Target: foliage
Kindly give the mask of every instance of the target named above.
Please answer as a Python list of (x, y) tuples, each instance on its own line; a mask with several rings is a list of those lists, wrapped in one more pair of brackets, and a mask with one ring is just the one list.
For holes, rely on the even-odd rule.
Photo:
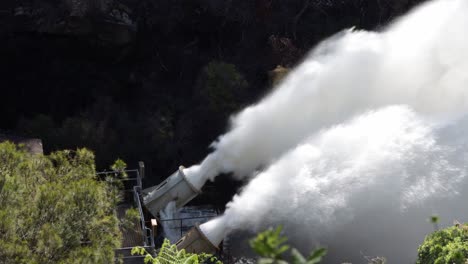
[(204, 67), (198, 81), (198, 85), (200, 90), (199, 92), (201, 99), (207, 106), (211, 112), (216, 113), (218, 112), (232, 114), (230, 113), (238, 108), (238, 104), (239, 98), (248, 85), (247, 82), (241, 74), (237, 70), (233, 64), (213, 61)]
[[(270, 264), (274, 263), (279, 264), (287, 264), (288, 262), (284, 260), (283, 254), (290, 249), (290, 246), (283, 244), (287, 241), (286, 237), (281, 236), (282, 227), (280, 226), (275, 229), (276, 230), (270, 229), (260, 233), (253, 239), (249, 241), (252, 249), (261, 257), (257, 263), (264, 264)], [(315, 264), (320, 262), (325, 255), (327, 251), (325, 248), (319, 248), (313, 251), (308, 257), (304, 257), (297, 249), (293, 248), (290, 251), (292, 259), (292, 264)]]
[(0, 180), (1, 184), (0, 193), (0, 263), (110, 263), (114, 261), (114, 249), (120, 246), (121, 236), (118, 221), (114, 213), (115, 204), (106, 182), (98, 181), (95, 175), (94, 154), (85, 149), (79, 149), (75, 151), (63, 151), (55, 152), (47, 156), (30, 154), (11, 143), (5, 142), (0, 144)]
[(265, 258), (278, 260), (282, 259), (282, 254), (291, 248), (289, 246), (284, 244), (288, 239), (280, 235), (282, 228), (280, 226), (275, 229), (276, 230), (270, 229), (260, 233), (253, 239), (249, 241), (251, 248), (259, 255)]
[(453, 264), (451, 263), (461, 264), (466, 263), (468, 256), (468, 224), (458, 225), (436, 231), (426, 237), (423, 243), (418, 250), (418, 258), (417, 263), (420, 264), (430, 263), (439, 264)]
[(434, 215), (430, 217), (430, 222), (433, 223), (437, 223), (441, 220), (440, 219), (438, 216)]
[[(75, 116), (69, 117), (60, 122), (54, 122), (50, 117), (41, 115), (31, 118), (25, 118), (20, 121), (18, 127), (22, 134), (32, 137), (38, 137), (42, 139), (45, 153), (59, 149), (65, 149), (81, 147), (92, 149), (96, 154), (96, 162), (98, 170), (105, 170), (118, 157), (133, 164), (141, 160), (149, 163), (147, 169), (157, 171), (164, 176), (164, 170), (158, 166), (163, 166), (172, 169), (180, 164), (175, 162), (181, 158), (173, 158), (175, 145), (172, 140), (173, 126), (169, 112), (160, 113), (156, 111), (148, 115), (140, 115), (130, 116), (128, 112), (110, 98), (106, 97), (99, 99), (89, 108)], [(158, 182), (157, 178), (151, 180)]]
[(120, 224), (125, 229), (131, 229), (135, 228), (135, 223), (139, 223), (138, 222), (140, 219), (140, 214), (138, 209), (136, 208), (130, 208), (125, 211), (125, 215)]
[(183, 250), (178, 250), (176, 245), (172, 245), (169, 240), (165, 239), (156, 257), (154, 257), (146, 251), (146, 249), (142, 247), (136, 247), (131, 250), (132, 255), (141, 255), (145, 256), (144, 263), (161, 264), (177, 264), (181, 263), (188, 264), (209, 263), (218, 264), (223, 264), (213, 256), (208, 254), (203, 253), (199, 254), (188, 253)]
[[(270, 229), (260, 233), (254, 238), (249, 241), (251, 247), (260, 257), (258, 263), (263, 264), (286, 264), (290, 263), (283, 259), (283, 254), (290, 249), (290, 246), (283, 244), (287, 241), (286, 237), (281, 236), (282, 227), (280, 226), (275, 229), (276, 230)], [(203, 253), (200, 254), (186, 253), (184, 249), (178, 250), (176, 245), (171, 245), (169, 240), (165, 239), (161, 248), (157, 256), (155, 257), (148, 253), (145, 248), (139, 247), (132, 248), (132, 255), (140, 255), (145, 256), (145, 263), (160, 264), (187, 263), (197, 264), (198, 263), (209, 263), (222, 264), (221, 262), (211, 255)], [(307, 257), (303, 256), (297, 249), (293, 248), (290, 251), (292, 260), (291, 264), (314, 264), (319, 263), (326, 254), (327, 250), (324, 248), (319, 248), (314, 251)]]
[(125, 170), (127, 166), (127, 165), (123, 160), (119, 159), (118, 158), (110, 168), (112, 169), (112, 170), (117, 172), (121, 178), (127, 178), (128, 176)]
[(440, 220), (440, 218), (438, 216), (434, 215), (432, 216), (431, 216), (429, 220), (430, 220), (430, 221), (433, 225), (434, 226), (434, 230), (437, 231), (439, 229), (438, 224)]

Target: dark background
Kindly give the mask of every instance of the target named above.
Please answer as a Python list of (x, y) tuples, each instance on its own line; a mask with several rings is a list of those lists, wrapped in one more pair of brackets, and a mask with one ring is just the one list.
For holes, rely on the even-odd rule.
[[(182, 164), (188, 166), (199, 162), (210, 151), (208, 145), (227, 129), (229, 116), (267, 93), (271, 86), (271, 71), (278, 65), (291, 69), (319, 41), (345, 28), (378, 29), (419, 2), (415, 0), (200, 0), (49, 0), (35, 1), (1, 0), (0, 7), (0, 79), (2, 99), (0, 106), (0, 129), (7, 133), (42, 138), (46, 152), (64, 148), (88, 147), (95, 152), (98, 169), (103, 171), (117, 158), (123, 158), (133, 169), (140, 159), (146, 163), (148, 177), (145, 184), (152, 185), (167, 177)], [(207, 195), (201, 198), (222, 205), (232, 197), (234, 183), (227, 177), (218, 177), (217, 183), (207, 186)]]

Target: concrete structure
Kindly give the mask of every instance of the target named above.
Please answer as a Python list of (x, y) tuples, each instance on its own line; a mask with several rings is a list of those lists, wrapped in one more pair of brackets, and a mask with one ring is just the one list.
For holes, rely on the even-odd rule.
[(185, 206), (181, 208), (176, 210), (172, 215), (168, 215), (168, 210), (167, 206), (160, 215), (159, 221), (161, 225), (160, 225), (163, 231), (163, 236), (169, 240), (174, 243), (180, 239), (188, 232), (199, 223), (204, 223), (214, 218), (220, 214), (213, 206), (207, 205), (198, 205), (196, 206)]
[(214, 254), (220, 249), (210, 241), (203, 233), (200, 228), (198, 224), (193, 228), (183, 237), (176, 243), (178, 250), (185, 249), (186, 252), (193, 253), (203, 253)]
[(155, 216), (171, 201), (176, 201), (176, 207), (180, 208), (186, 204), (202, 192), (194, 186), (186, 177), (183, 171), (183, 167), (181, 166), (178, 171), (177, 171), (160, 184), (143, 190), (142, 193), (143, 198), (143, 202), (147, 209)]

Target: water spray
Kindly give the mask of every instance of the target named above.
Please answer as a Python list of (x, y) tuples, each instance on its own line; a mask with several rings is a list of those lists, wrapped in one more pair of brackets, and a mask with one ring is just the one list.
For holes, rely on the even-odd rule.
[[(189, 245), (188, 241), (203, 241), (216, 247), (230, 230), (249, 229), (256, 231), (268, 225), (283, 224), (292, 242), (302, 245), (312, 245), (319, 241), (331, 246), (332, 263), (351, 261), (358, 263), (362, 253), (384, 256), (394, 263), (412, 263), (417, 245), (432, 228), (424, 226), (425, 219), (436, 211), (448, 219), (468, 219), (468, 212), (463, 206), (467, 198), (466, 163), (468, 159), (468, 92), (468, 38), (466, 32), (468, 25), (468, 2), (464, 0), (436, 0), (423, 5), (380, 32), (346, 30), (318, 45), (298, 68), (291, 72), (273, 92), (258, 103), (245, 109), (233, 117), (230, 130), (213, 143), (213, 151), (201, 164), (180, 170), (171, 177), (176, 184), (163, 183), (160, 187), (150, 188), (145, 202), (156, 211), (162, 209), (169, 200), (177, 199), (179, 206), (193, 198), (207, 181), (222, 173), (232, 173), (239, 178), (250, 177), (250, 182), (229, 204), (224, 216), (200, 226), (179, 244)], [(178, 184), (184, 185), (182, 194), (172, 193), (166, 185), (179, 189)]]
[[(222, 222), (209, 222), (206, 233), (224, 234), (231, 229), (258, 229), (271, 224), (283, 224), (292, 240), (306, 246), (321, 241), (340, 250), (333, 251), (334, 263), (348, 261), (359, 262), (361, 252), (371, 255), (383, 255), (396, 264), (412, 262), (418, 244), (431, 229), (424, 227), (425, 219), (436, 211), (449, 218), (468, 218), (468, 213), (462, 206), (468, 195), (463, 192), (467, 185), (466, 177), (468, 154), (468, 140), (464, 139), (468, 131), (468, 38), (465, 31), (468, 26), (468, 2), (464, 0), (439, 0), (426, 3), (380, 32), (346, 30), (318, 45), (300, 66), (296, 69), (269, 95), (256, 104), (248, 107), (233, 117), (230, 130), (213, 143), (213, 152), (200, 164), (185, 170), (187, 177), (199, 186), (219, 174), (232, 172), (238, 178), (250, 177), (251, 181), (229, 205)], [(255, 172), (258, 168), (267, 168), (259, 173)]]

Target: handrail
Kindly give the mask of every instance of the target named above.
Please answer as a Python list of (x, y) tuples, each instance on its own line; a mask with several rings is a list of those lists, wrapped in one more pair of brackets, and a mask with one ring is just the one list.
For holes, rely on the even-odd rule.
[[(111, 170), (109, 171), (104, 171), (98, 172), (95, 174), (99, 175), (104, 174), (116, 173), (120, 173), (122, 171)], [(123, 170), (123, 172), (136, 172), (137, 174), (138, 175), (139, 175), (139, 171), (136, 169), (129, 169), (127, 170)]]
[(152, 230), (145, 225), (145, 220), (142, 207), (141, 205), (141, 201), (139, 195), (139, 190), (142, 187), (138, 186), (134, 186), (133, 189), (134, 198), (135, 202), (137, 205), (140, 215), (140, 222), (142, 229), (143, 242), (145, 246), (148, 246), (148, 242), (149, 242), (149, 246), (153, 247), (155, 246), (154, 239), (154, 235)]
[[(142, 188), (142, 180), (140, 174), (140, 170), (136, 169), (128, 169), (122, 172), (128, 173), (135, 173), (136, 177), (129, 178), (115, 179), (115, 181), (136, 181), (136, 183), (132, 189), (128, 189), (125, 191), (131, 191), (133, 194), (134, 202), (138, 209), (140, 216), (140, 223), (142, 231), (142, 240), (144, 247), (150, 247), (154, 248), (155, 246), (153, 231), (145, 225), (145, 219), (144, 215), (141, 201), (140, 197), (140, 193)], [(110, 170), (112, 171), (107, 171), (97, 172), (96, 175), (101, 175), (114, 174), (121, 173), (121, 171)]]
[[(200, 216), (196, 217), (192, 217), (180, 218), (164, 219), (160, 219), (159, 221), (161, 222), (181, 220), (183, 221), (184, 220), (202, 219), (206, 219), (208, 217), (206, 216)], [(214, 217), (218, 216), (216, 215), (212, 216)]]

